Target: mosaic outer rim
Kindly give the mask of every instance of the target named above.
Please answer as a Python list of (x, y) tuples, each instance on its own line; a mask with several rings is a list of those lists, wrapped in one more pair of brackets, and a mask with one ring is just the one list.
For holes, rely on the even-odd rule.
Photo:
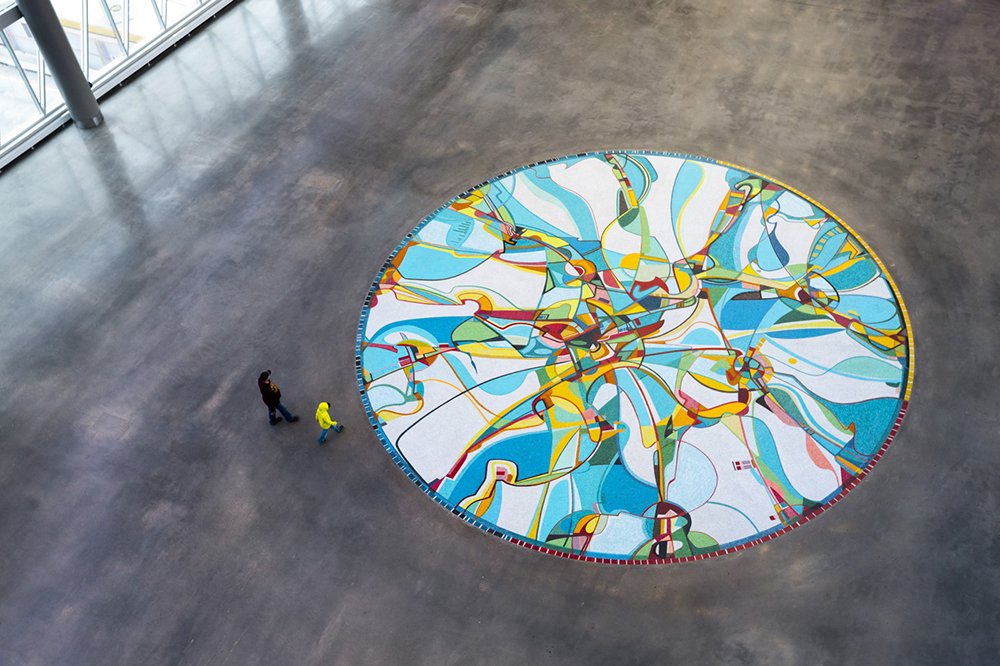
[[(886, 453), (899, 431), (908, 409), (914, 383), (915, 367), (915, 343), (909, 313), (897, 284), (885, 264), (867, 241), (833, 211), (810, 196), (787, 184), (760, 171), (734, 163), (705, 156), (679, 152), (637, 149), (610, 149), (585, 151), (540, 160), (499, 173), (457, 194), (422, 218), (416, 226), (408, 232), (383, 261), (367, 292), (361, 308), (355, 344), (355, 373), (361, 399), (367, 418), (379, 441), (397, 467), (426, 495), (454, 515), (482, 531), (527, 549), (567, 559), (594, 563), (633, 566), (653, 565), (658, 566), (703, 560), (738, 552), (762, 544), (810, 522), (838, 503), (863, 480)], [(907, 335), (906, 382), (900, 399), (901, 407), (884, 442), (863, 469), (841, 488), (840, 492), (793, 523), (762, 534), (757, 538), (711, 552), (677, 558), (636, 560), (595, 557), (557, 550), (528, 541), (484, 521), (447, 501), (432, 489), (396, 451), (378, 423), (368, 398), (363, 379), (361, 351), (372, 299), (386, 270), (406, 243), (440, 212), (456, 201), (487, 185), (509, 176), (534, 167), (573, 158), (601, 156), (608, 154), (650, 155), (686, 159), (737, 169), (765, 179), (804, 199), (830, 216), (855, 240), (859, 242), (881, 270), (899, 307)]]

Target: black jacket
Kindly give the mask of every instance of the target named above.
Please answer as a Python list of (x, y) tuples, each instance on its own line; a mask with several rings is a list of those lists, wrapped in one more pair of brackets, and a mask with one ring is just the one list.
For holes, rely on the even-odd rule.
[(269, 380), (269, 378), (258, 379), (258, 387), (261, 393), (262, 399), (269, 409), (276, 409), (280, 401), (281, 393), (278, 387)]

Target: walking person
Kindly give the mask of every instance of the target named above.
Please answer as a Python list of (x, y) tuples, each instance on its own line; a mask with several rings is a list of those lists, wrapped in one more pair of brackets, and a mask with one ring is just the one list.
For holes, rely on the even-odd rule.
[(329, 412), (329, 402), (320, 402), (316, 411), (315, 417), (322, 430), (321, 434), (318, 441), (320, 446), (324, 445), (328, 434), (331, 429), (338, 433), (343, 430), (343, 426), (331, 418)]
[(261, 393), (262, 399), (268, 409), (270, 425), (275, 425), (282, 421), (282, 417), (276, 415), (276, 411), (280, 412), (289, 423), (294, 423), (300, 419), (291, 413), (281, 402), (281, 392), (277, 385), (270, 381), (271, 370), (266, 370), (259, 375), (258, 382), (258, 387)]

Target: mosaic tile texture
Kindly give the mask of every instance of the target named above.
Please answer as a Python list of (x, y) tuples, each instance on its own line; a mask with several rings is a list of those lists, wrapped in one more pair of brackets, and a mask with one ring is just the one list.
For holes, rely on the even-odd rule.
[(912, 344), (904, 307), (886, 270), (863, 241), (820, 204), (758, 173), (708, 159), (656, 152), (615, 151), (565, 157), (520, 168), (475, 187), (427, 217), (386, 261), (365, 302), (359, 328), (357, 369), (361, 393), (375, 431), (396, 463), (437, 502), (489, 533), (550, 554), (610, 563), (656, 563), (703, 558), (752, 546), (810, 520), (853, 488), (885, 451), (905, 414), (912, 379)]

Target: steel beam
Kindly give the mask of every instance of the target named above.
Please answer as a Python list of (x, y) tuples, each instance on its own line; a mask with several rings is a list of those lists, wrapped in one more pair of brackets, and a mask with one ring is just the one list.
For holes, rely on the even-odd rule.
[(11, 5), (0, 9), (0, 31), (5, 29), (21, 18), (21, 13), (16, 5)]
[(31, 32), (61, 93), (72, 118), (78, 127), (86, 129), (97, 127), (103, 123), (103, 117), (89, 83), (76, 59), (65, 33), (49, 0), (18, 0), (17, 5)]

